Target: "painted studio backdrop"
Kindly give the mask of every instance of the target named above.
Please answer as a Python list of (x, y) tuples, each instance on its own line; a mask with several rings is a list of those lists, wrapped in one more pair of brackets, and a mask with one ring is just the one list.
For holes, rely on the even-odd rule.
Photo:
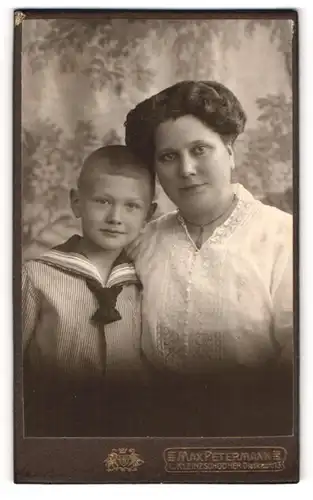
[[(239, 181), (257, 197), (288, 212), (292, 212), (292, 83), (291, 53), (292, 25), (290, 21), (279, 20), (137, 20), (117, 19), (93, 21), (67, 20), (27, 20), (23, 21), (22, 90), (23, 245), (24, 259), (30, 258), (63, 241), (78, 230), (77, 222), (72, 216), (69, 204), (69, 189), (74, 186), (83, 160), (90, 151), (105, 144), (124, 143), (124, 122), (128, 110), (141, 100), (180, 80), (187, 79), (216, 79), (230, 87), (241, 101), (248, 115), (246, 131), (239, 138), (236, 145), (236, 169), (234, 181)], [(159, 215), (172, 209), (172, 205), (158, 187)]]

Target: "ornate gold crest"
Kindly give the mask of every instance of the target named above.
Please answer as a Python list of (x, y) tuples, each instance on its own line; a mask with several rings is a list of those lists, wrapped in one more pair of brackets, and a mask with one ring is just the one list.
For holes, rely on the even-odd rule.
[(112, 449), (108, 456), (104, 461), (107, 471), (110, 472), (120, 471), (125, 472), (130, 472), (137, 471), (139, 466), (141, 466), (144, 462), (140, 457), (138, 453), (132, 448), (120, 448), (116, 449)]
[(16, 11), (14, 14), (14, 22), (15, 26), (19, 26), (24, 20), (26, 17), (26, 16), (23, 12), (19, 11)]

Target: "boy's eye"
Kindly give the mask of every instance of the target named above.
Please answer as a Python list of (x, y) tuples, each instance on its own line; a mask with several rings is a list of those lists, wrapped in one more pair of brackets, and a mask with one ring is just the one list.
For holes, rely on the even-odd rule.
[(166, 152), (168, 153), (164, 153), (159, 156), (158, 160), (163, 163), (174, 161), (177, 155), (173, 152)]
[(94, 201), (95, 202), (99, 204), (106, 205), (104, 204), (109, 204), (109, 201), (105, 199), (99, 198), (95, 198)]

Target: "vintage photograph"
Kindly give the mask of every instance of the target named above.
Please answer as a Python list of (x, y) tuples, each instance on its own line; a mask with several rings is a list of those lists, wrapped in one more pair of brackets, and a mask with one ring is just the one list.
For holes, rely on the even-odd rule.
[[(20, 66), (14, 77), (20, 79), (20, 165), (15, 162), (15, 176), (20, 178), (20, 225), (21, 229), (20, 287), (20, 326), (16, 325), (18, 400), (18, 435), (20, 440), (110, 438), (107, 450), (128, 444), (130, 439), (165, 438), (162, 452), (170, 446), (185, 446), (184, 438), (195, 438), (192, 445), (201, 446), (201, 438), (228, 438), (223, 446), (253, 444), (251, 438), (266, 438), (259, 446), (282, 446), (280, 439), (297, 435), (297, 364), (298, 328), (295, 306), (297, 260), (297, 153), (295, 47), (296, 13), (241, 14), (207, 14), (130, 12), (72, 14), (68, 11), (15, 12), (15, 30), (19, 30)], [(164, 458), (171, 470), (176, 451)], [(138, 445), (133, 446), (126, 456), (128, 465)], [(111, 469), (124, 467), (115, 457)]]

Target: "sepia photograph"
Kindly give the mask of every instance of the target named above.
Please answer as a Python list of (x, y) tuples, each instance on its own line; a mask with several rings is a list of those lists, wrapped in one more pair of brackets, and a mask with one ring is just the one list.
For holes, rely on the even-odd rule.
[(298, 174), (298, 20), (296, 11), (154, 11), (30, 10), (14, 12), (14, 221), (14, 300), (15, 482), (298, 482)]

